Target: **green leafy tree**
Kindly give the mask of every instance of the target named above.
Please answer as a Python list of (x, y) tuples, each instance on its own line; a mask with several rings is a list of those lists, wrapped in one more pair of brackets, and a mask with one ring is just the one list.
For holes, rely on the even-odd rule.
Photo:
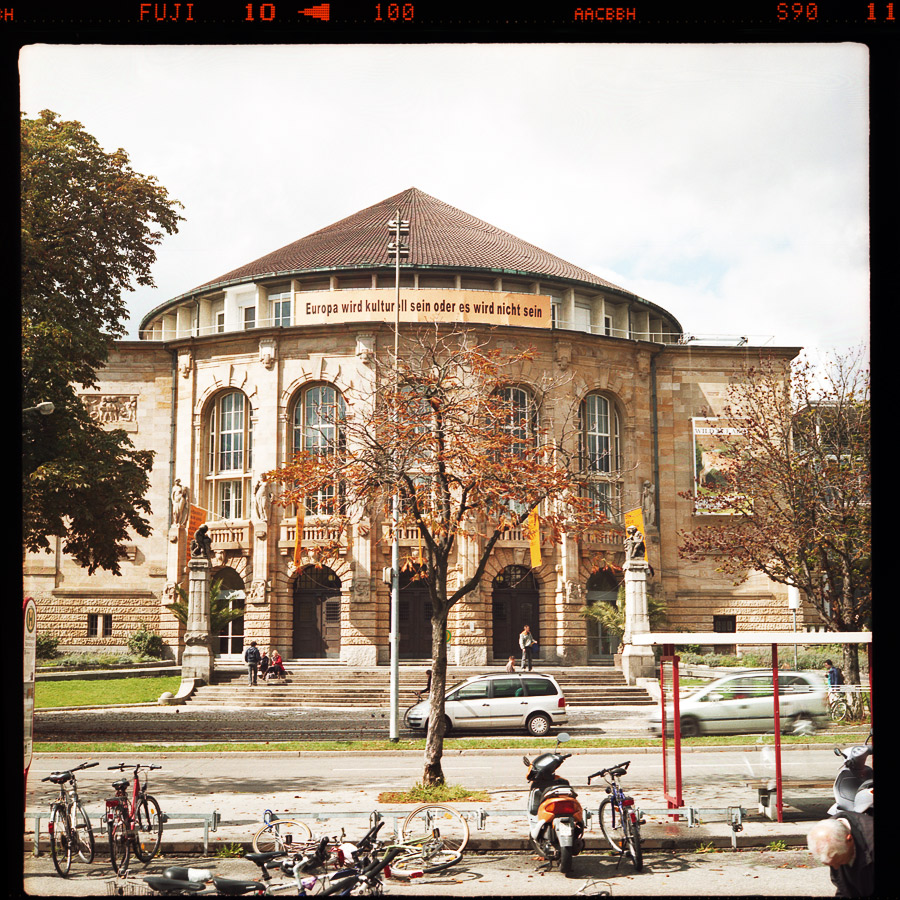
[(92, 573), (99, 568), (120, 574), (119, 561), (131, 532), (149, 536), (147, 492), (153, 453), (135, 449), (123, 429), (106, 429), (92, 419), (75, 389), (92, 387), (115, 339), (124, 336), (127, 315), (123, 294), (138, 285), (152, 286), (151, 268), (164, 233), (177, 232), (179, 202), (171, 200), (155, 178), (134, 172), (123, 149), (107, 154), (79, 122), (61, 120), (57, 114), (44, 109), (37, 119), (21, 119), (21, 234), (22, 376), (23, 410), (48, 400), (55, 406), (51, 415), (23, 412), (23, 538), (26, 551), (51, 551), (51, 537), (63, 538), (63, 550)]
[[(615, 604), (608, 602), (596, 602), (581, 608), (580, 613), (584, 618), (598, 621), (606, 633), (617, 636), (621, 639), (625, 632), (626, 619), (625, 610), (625, 586), (621, 585), (618, 590)], [(650, 631), (661, 631), (667, 620), (667, 611), (665, 602), (652, 594), (648, 593), (647, 600)]]

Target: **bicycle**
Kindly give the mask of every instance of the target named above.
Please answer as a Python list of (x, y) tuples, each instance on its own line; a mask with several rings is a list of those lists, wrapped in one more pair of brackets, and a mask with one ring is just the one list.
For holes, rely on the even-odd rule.
[(600, 770), (587, 778), (588, 785), (595, 777), (604, 777), (607, 783), (606, 792), (608, 796), (601, 801), (598, 811), (598, 816), (603, 834), (612, 849), (620, 853), (619, 862), (627, 851), (636, 872), (641, 872), (643, 864), (640, 830), (641, 823), (634, 808), (634, 800), (623, 792), (618, 779), (625, 775), (631, 760)]
[(267, 853), (277, 851), (288, 852), (302, 852), (308, 848), (308, 844), (312, 839), (312, 832), (308, 825), (301, 821), (292, 819), (281, 820), (272, 811), (267, 809), (264, 813), (263, 819), (265, 824), (257, 831), (252, 840), (252, 846), (255, 853)]
[[(117, 795), (106, 801), (106, 819), (110, 854), (113, 870), (118, 873), (127, 870), (132, 850), (137, 859), (145, 863), (150, 862), (159, 852), (165, 817), (156, 798), (147, 793), (147, 770), (162, 769), (160, 765), (129, 764), (121, 763), (107, 768), (121, 771), (133, 767), (132, 779), (124, 778), (112, 783)], [(130, 802), (126, 792), (130, 781), (132, 788)], [(143, 780), (139, 777), (141, 770), (145, 770)]]
[(99, 762), (87, 762), (63, 772), (55, 772), (41, 780), (51, 782), (59, 786), (59, 797), (50, 804), (51, 815), (48, 830), (50, 838), (51, 855), (56, 869), (60, 876), (67, 877), (72, 865), (73, 851), (86, 863), (90, 864), (93, 860), (95, 851), (95, 840), (90, 820), (78, 796), (75, 772), (85, 769), (98, 766)]
[(841, 692), (831, 691), (828, 697), (830, 718), (835, 722), (840, 722), (845, 721), (849, 713), (849, 707), (847, 702)]

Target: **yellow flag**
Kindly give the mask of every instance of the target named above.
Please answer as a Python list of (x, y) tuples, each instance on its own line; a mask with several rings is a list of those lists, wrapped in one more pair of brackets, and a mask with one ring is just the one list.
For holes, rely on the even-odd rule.
[(529, 536), (531, 563), (532, 568), (540, 567), (542, 563), (540, 525), (539, 515), (536, 509), (529, 514), (527, 522), (527, 529)]
[(299, 569), (301, 565), (301, 560), (302, 552), (301, 548), (305, 513), (305, 501), (301, 501), (298, 505), (296, 520), (296, 528), (295, 545), (293, 558), (294, 566)]

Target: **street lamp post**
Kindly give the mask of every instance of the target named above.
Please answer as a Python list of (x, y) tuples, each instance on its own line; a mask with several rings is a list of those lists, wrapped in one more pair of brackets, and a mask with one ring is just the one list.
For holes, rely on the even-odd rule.
[(53, 403), (49, 401), (44, 401), (39, 403), (35, 406), (23, 409), (23, 413), (32, 412), (37, 412), (42, 415), (48, 415), (54, 412), (55, 408)]
[[(390, 722), (389, 737), (392, 742), (398, 741), (399, 737), (399, 539), (400, 497), (398, 486), (393, 498), (392, 515), (392, 536), (390, 627), (389, 641), (390, 653)], [(399, 358), (400, 262), (401, 256), (408, 256), (409, 252), (408, 245), (401, 241), (401, 235), (409, 234), (409, 221), (401, 219), (399, 207), (394, 219), (389, 222), (389, 227), (392, 231), (393, 239), (388, 245), (388, 255), (394, 257), (395, 265), (395, 307), (394, 340), (395, 392), (399, 389), (399, 375), (398, 362)], [(394, 417), (397, 422), (398, 412), (395, 405)]]

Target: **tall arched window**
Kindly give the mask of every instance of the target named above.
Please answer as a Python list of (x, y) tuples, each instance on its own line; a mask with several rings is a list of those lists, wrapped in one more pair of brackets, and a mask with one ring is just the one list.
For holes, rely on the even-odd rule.
[(525, 389), (518, 387), (508, 387), (501, 390), (500, 395), (503, 405), (504, 420), (502, 424), (503, 430), (516, 439), (511, 451), (517, 455), (521, 454), (534, 443), (536, 430), (536, 411), (534, 402), (530, 394)]
[(206, 507), (222, 519), (240, 519), (246, 517), (246, 506), (249, 501), (250, 481), (252, 466), (252, 431), (251, 408), (247, 397), (241, 391), (231, 391), (219, 395), (211, 406), (208, 423), (207, 484)]
[(581, 471), (586, 477), (584, 486), (585, 494), (593, 499), (599, 512), (617, 522), (621, 517), (619, 472), (621, 468), (620, 423), (618, 412), (610, 399), (601, 394), (593, 393), (585, 397), (580, 407), (581, 457)]
[[(343, 427), (346, 412), (344, 399), (337, 389), (327, 383), (307, 387), (302, 391), (294, 408), (292, 428), (292, 453), (302, 452), (325, 455), (340, 452), (344, 445), (345, 438)], [(310, 515), (331, 515), (342, 512), (342, 493), (338, 482), (321, 487), (315, 494), (308, 495), (306, 499), (306, 513)]]

